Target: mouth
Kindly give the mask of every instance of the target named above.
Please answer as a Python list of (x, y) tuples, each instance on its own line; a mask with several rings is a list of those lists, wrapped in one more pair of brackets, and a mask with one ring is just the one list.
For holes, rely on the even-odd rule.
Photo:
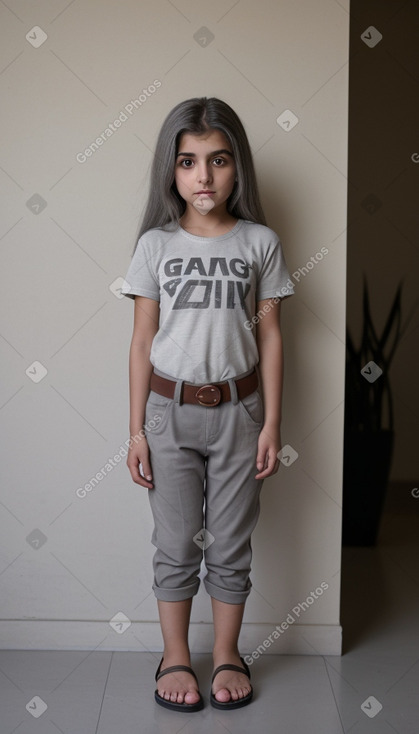
[(195, 191), (196, 195), (210, 195), (215, 193), (215, 191), (209, 190), (199, 190), (201, 191), (196, 192)]

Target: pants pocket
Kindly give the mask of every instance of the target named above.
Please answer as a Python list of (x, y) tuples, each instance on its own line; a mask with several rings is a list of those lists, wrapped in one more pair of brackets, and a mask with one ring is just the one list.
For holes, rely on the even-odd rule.
[(247, 421), (253, 425), (262, 426), (264, 415), (263, 401), (259, 390), (258, 389), (240, 401), (239, 402), (240, 407)]
[(150, 391), (145, 410), (145, 426), (146, 434), (160, 435), (164, 431), (169, 419), (170, 414), (173, 404), (173, 400), (158, 394), (153, 391)]

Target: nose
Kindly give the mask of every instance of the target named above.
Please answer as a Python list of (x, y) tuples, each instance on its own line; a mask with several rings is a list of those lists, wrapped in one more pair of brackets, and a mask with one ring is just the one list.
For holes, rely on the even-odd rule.
[(209, 168), (206, 162), (201, 162), (197, 168), (197, 174), (198, 172), (197, 178), (198, 182), (205, 183), (206, 183), (210, 180), (211, 176)]

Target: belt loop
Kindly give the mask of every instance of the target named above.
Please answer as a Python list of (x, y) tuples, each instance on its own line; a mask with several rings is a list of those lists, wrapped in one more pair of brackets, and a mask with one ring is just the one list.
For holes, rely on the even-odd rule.
[(234, 378), (229, 378), (228, 381), (229, 386), (230, 390), (230, 395), (232, 404), (235, 405), (238, 403), (238, 398), (236, 382), (235, 382)]
[(180, 405), (184, 404), (183, 403), (183, 385), (184, 381), (182, 380), (177, 380), (176, 384), (173, 398), (174, 402), (179, 404)]

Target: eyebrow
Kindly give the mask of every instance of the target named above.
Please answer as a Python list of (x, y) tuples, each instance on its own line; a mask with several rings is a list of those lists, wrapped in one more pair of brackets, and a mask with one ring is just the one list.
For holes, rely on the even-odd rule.
[[(209, 156), (210, 157), (223, 153), (228, 155), (232, 157), (233, 159), (233, 155), (230, 150), (224, 149), (220, 149), (210, 153)], [(191, 152), (179, 152), (176, 157), (183, 156), (192, 157), (196, 157), (196, 154)]]

